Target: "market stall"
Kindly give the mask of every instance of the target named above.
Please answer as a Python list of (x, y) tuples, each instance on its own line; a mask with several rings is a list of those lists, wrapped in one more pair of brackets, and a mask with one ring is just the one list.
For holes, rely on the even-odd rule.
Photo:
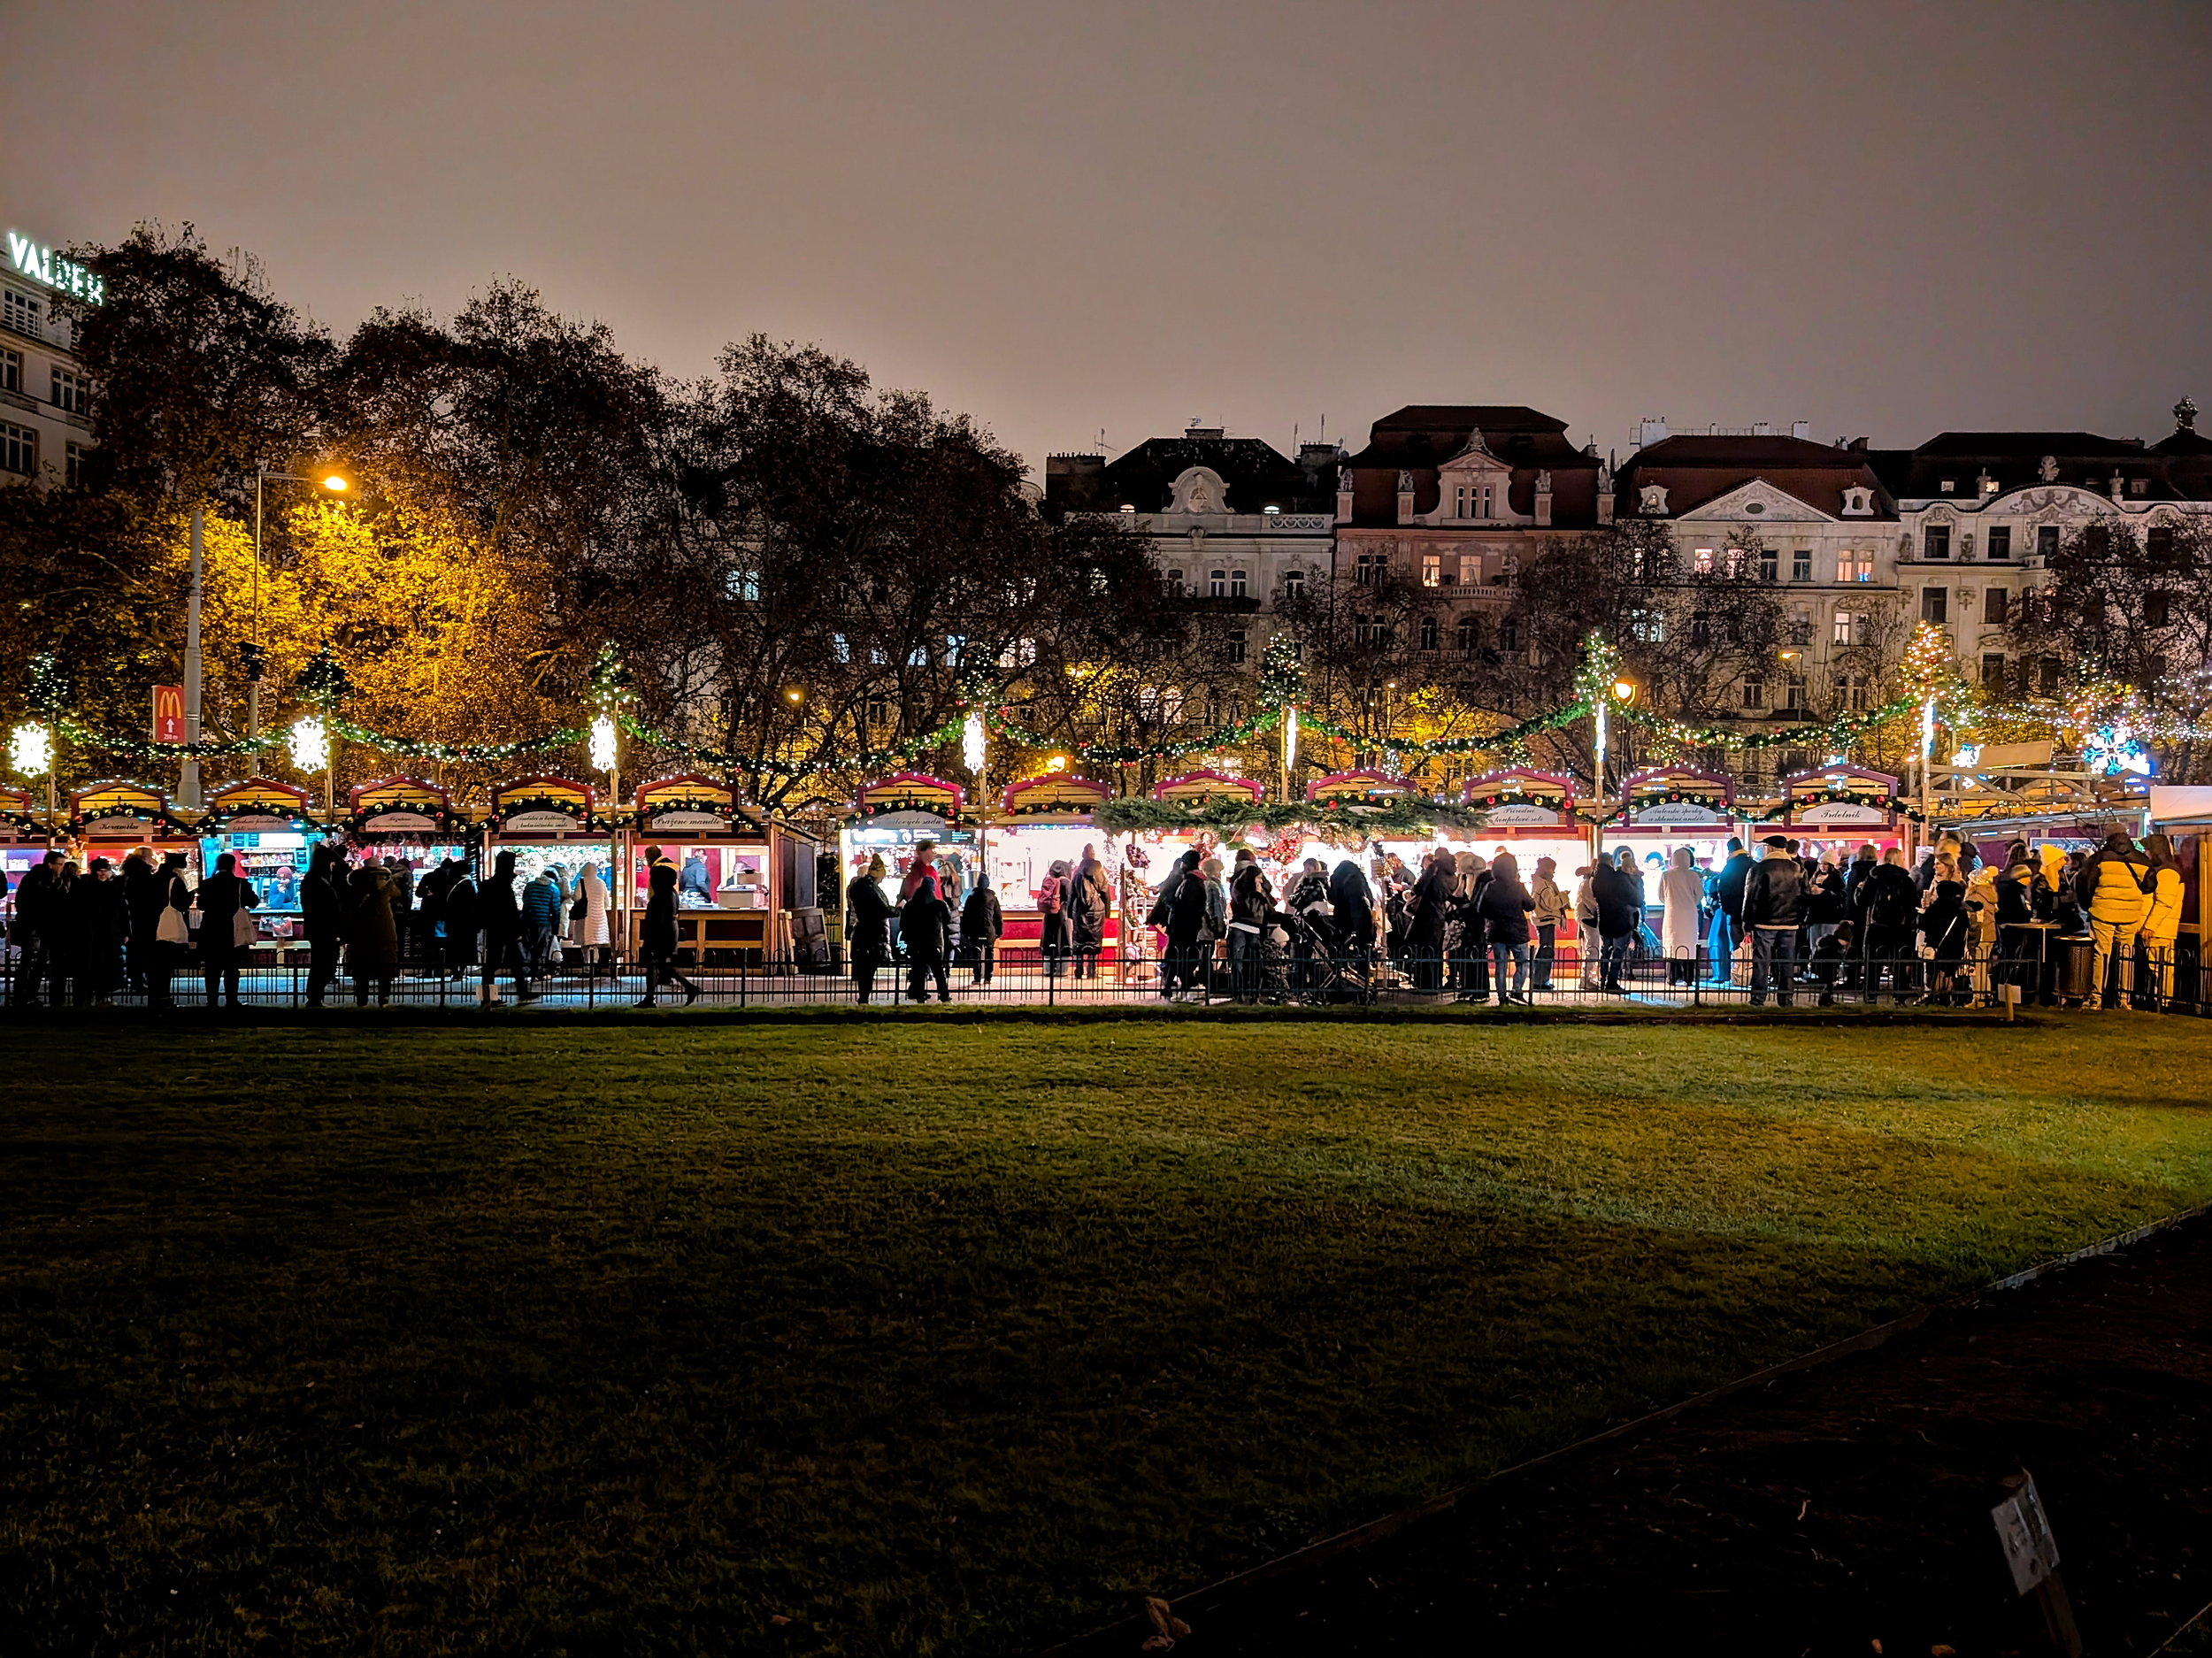
[(1461, 790), (1461, 803), (1485, 815), (1482, 827), (1461, 836), (1486, 858), (1499, 850), (1511, 851), (1525, 881), (1539, 858), (1550, 856), (1557, 866), (1563, 884), (1571, 884), (1576, 870), (1589, 862), (1586, 831), (1575, 814), (1574, 783), (1568, 777), (1525, 768), (1504, 768), (1467, 779)]
[(937, 847), (942, 889), (956, 917), (970, 884), (979, 876), (979, 841), (974, 828), (961, 822), (966, 792), (956, 784), (921, 773), (899, 773), (867, 783), (856, 791), (853, 817), (840, 832), (840, 867), (847, 882), (865, 871), (872, 856), (882, 855), (887, 870), (880, 883), (888, 901), (895, 903), (917, 847), (926, 841)]
[(25, 792), (0, 787), (0, 873), (4, 873), (10, 914), (12, 910), (13, 889), (23, 874), (42, 864), (52, 840), (42, 815), (34, 810), (30, 796)]
[[(1060, 774), (1044, 774), (1016, 780), (1004, 789), (1001, 810), (982, 826), (979, 860), (983, 875), (997, 889), (1004, 913), (999, 959), (1009, 965), (1035, 965), (1041, 959), (1043, 919), (1035, 898), (1054, 864), (1064, 863), (1071, 875), (1087, 846), (1094, 848), (1117, 894), (1122, 892), (1123, 845), (1115, 836), (1094, 826), (1091, 814), (1113, 794), (1110, 786), (1089, 779)], [(1125, 902), (1115, 903), (1107, 921), (1101, 960), (1116, 962)]]
[(638, 954), (653, 848), (679, 870), (677, 930), (679, 956), (701, 964), (753, 966), (793, 956), (795, 917), (812, 910), (812, 838), (741, 802), (733, 788), (705, 775), (685, 772), (641, 784), (634, 793), (628, 860), (633, 875), (626, 898), (631, 954)]
[(1780, 798), (1767, 817), (1750, 825), (1746, 838), (1778, 833), (1801, 841), (1801, 856), (1812, 858), (1832, 854), (1839, 864), (1848, 865), (1861, 846), (1872, 843), (1879, 852), (1905, 844), (1909, 825), (1896, 798), (1897, 777), (1846, 763), (1787, 775), (1779, 780)]
[(158, 858), (173, 852), (185, 854), (184, 875), (188, 885), (196, 887), (203, 868), (199, 862), (201, 845), (191, 821), (175, 811), (164, 793), (129, 781), (102, 782), (72, 793), (64, 828), (69, 837), (81, 844), (83, 863), (102, 856), (119, 864), (136, 847), (149, 847)]
[(201, 870), (212, 871), (220, 855), (232, 856), (236, 873), (248, 881), (258, 900), (254, 914), (259, 946), (274, 946), (280, 955), (296, 940), (303, 944), (300, 890), (312, 848), (322, 840), (326, 830), (314, 817), (307, 791), (257, 776), (220, 787), (211, 794), (196, 825)]
[(467, 860), (475, 828), (468, 815), (452, 805), (449, 792), (441, 786), (419, 779), (396, 776), (353, 787), (349, 792), (349, 810), (341, 825), (348, 843), (380, 858), (395, 857), (408, 869), (414, 885), (448, 859)]
[(588, 864), (607, 871), (618, 868), (616, 833), (595, 810), (595, 793), (589, 785), (555, 776), (541, 775), (520, 778), (492, 788), (489, 794), (489, 813), (484, 825), (483, 861), (488, 874), (503, 851), (515, 854), (516, 892), (549, 866), (557, 869), (565, 888)]
[(1603, 842), (1609, 852), (1625, 845), (1633, 848), (1644, 877), (1648, 902), (1656, 904), (1659, 876), (1678, 847), (1690, 847), (1698, 868), (1710, 874), (1727, 861), (1729, 839), (1743, 837), (1743, 830), (1733, 808), (1733, 781), (1722, 774), (1681, 766), (1661, 766), (1633, 773), (1624, 781), (1620, 806), (1602, 827)]

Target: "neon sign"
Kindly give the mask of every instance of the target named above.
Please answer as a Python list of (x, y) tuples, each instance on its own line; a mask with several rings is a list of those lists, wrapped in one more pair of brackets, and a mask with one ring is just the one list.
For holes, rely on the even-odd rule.
[(104, 302), (104, 280), (88, 267), (12, 230), (6, 233), (8, 263), (17, 272), (57, 291), (96, 305)]

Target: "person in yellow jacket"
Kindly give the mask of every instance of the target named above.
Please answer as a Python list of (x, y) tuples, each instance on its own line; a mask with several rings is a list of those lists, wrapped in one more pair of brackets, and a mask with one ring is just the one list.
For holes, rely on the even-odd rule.
[(2092, 990), (2084, 1005), (2088, 1011), (2119, 1003), (2115, 979), (2124, 963), (2131, 963), (2134, 940), (2148, 917), (2156, 885), (2151, 861), (2124, 832), (2115, 830), (2108, 834), (2103, 846), (2085, 862), (2076, 884), (2076, 899), (2088, 917), (2092, 938)]
[(2181, 918), (2185, 887), (2169, 835), (2156, 832), (2145, 837), (2144, 848), (2154, 867), (2154, 885), (2149, 908), (2139, 933), (2156, 987), (2154, 1006), (2162, 1009), (2171, 1002), (2174, 977), (2174, 955)]

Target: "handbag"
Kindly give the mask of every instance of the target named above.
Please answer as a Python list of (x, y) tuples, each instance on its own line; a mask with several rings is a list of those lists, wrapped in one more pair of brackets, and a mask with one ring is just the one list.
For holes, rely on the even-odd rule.
[(160, 943), (182, 946), (188, 942), (189, 935), (184, 914), (172, 905), (165, 905), (156, 927), (156, 940)]
[(257, 930), (251, 912), (242, 907), (234, 911), (232, 925), (232, 945), (238, 948), (250, 948), (257, 941)]

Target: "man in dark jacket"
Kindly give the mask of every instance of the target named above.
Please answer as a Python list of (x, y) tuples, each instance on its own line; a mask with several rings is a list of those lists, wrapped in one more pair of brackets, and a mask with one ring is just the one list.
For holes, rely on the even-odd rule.
[(517, 873), (516, 853), (503, 849), (496, 855), (494, 871), (480, 889), (479, 913), (484, 941), (481, 998), (487, 1003), (495, 1001), (495, 977), (503, 965), (511, 971), (515, 998), (520, 1003), (537, 1000), (522, 953), (522, 922), (514, 885)]
[(928, 985), (933, 979), (941, 1002), (949, 1002), (949, 986), (947, 963), (952, 913), (933, 882), (926, 879), (913, 885), (911, 892), (901, 906), (901, 930), (909, 963), (908, 993), (916, 1002), (926, 1002)]
[(56, 946), (60, 923), (60, 872), (67, 856), (58, 849), (49, 851), (39, 864), (25, 873), (18, 884), (11, 933), (19, 954), (15, 1000), (18, 1006), (37, 1006), (41, 979), (48, 979), (50, 994), (58, 1002), (62, 993)]
[(1171, 999), (1185, 987), (1192, 946), (1199, 925), (1202, 924), (1204, 907), (1203, 894), (1198, 894), (1195, 909), (1187, 923), (1187, 936), (1178, 945), (1178, 914), (1186, 887), (1200, 884), (1196, 871), (1202, 858), (1195, 848), (1183, 852), (1159, 887), (1147, 918), (1148, 925), (1161, 929), (1165, 935), (1162, 971), (1161, 995)]
[(80, 1007), (92, 1002), (109, 1006), (123, 979), (123, 953), (130, 928), (122, 883), (115, 878), (110, 859), (96, 856), (71, 892), (79, 968), (75, 986), (75, 1001)]
[(344, 888), (346, 874), (344, 852), (326, 843), (316, 848), (311, 857), (309, 871), (299, 890), (303, 930), (310, 944), (306, 1005), (312, 1008), (325, 1007), (326, 992), (336, 977), (348, 909)]
[(1743, 893), (1743, 919), (1749, 931), (1753, 951), (1750, 983), (1750, 1006), (1763, 1007), (1771, 977), (1779, 1007), (1792, 1006), (1798, 930), (1806, 917), (1807, 885), (1801, 864), (1791, 854), (1786, 839), (1774, 835), (1764, 841), (1766, 855), (1747, 875)]
[(1901, 848), (1892, 847), (1860, 882), (1854, 894), (1857, 931), (1863, 941), (1863, 995), (1870, 1002), (1878, 994), (1881, 974), (1886, 966), (1891, 975), (1893, 995), (1902, 1000), (1916, 986), (1917, 962), (1916, 935), (1919, 894)]
[(963, 950), (966, 952), (972, 983), (981, 986), (991, 984), (995, 972), (996, 943), (1003, 932), (1002, 905), (989, 880), (979, 880), (963, 904), (960, 929)]
[(1732, 976), (1734, 953), (1744, 939), (1742, 915), (1744, 888), (1754, 863), (1740, 840), (1732, 836), (1728, 842), (1728, 856), (1711, 881), (1713, 902), (1723, 918), (1723, 950), (1716, 964), (1716, 981), (1724, 982)]
[(1620, 978), (1644, 919), (1635, 881), (1606, 856), (1601, 856), (1592, 869), (1590, 891), (1598, 910), (1598, 927), (1601, 941), (1601, 988), (1611, 994), (1628, 994)]
[(1085, 844), (1080, 859), (1069, 879), (1065, 900), (1067, 923), (1074, 959), (1074, 978), (1095, 977), (1112, 898), (1111, 884), (1092, 844)]

